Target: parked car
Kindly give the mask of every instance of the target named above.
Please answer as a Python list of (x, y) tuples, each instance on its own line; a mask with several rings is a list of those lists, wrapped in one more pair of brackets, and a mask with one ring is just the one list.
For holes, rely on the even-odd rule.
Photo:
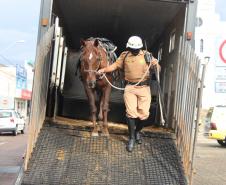
[(25, 130), (25, 121), (23, 117), (18, 114), (15, 110), (0, 110), (0, 132), (11, 132), (16, 136), (20, 130), (21, 134), (24, 134)]
[(208, 136), (208, 138), (212, 139), (216, 139), (219, 144), (223, 146), (226, 146), (226, 106), (221, 106), (223, 105), (219, 106), (211, 107), (208, 112), (205, 121), (205, 126), (204, 130), (205, 130), (204, 134)]

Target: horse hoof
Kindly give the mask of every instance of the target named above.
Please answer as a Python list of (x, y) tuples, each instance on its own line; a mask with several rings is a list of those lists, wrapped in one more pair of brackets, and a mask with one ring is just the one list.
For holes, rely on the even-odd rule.
[(104, 136), (109, 137), (109, 133), (108, 130), (103, 129), (101, 136)]
[(101, 121), (103, 121), (103, 116), (102, 115), (98, 115), (98, 119)]
[(92, 132), (91, 136), (94, 137), (98, 137), (99, 136), (98, 132)]
[(101, 136), (108, 137), (111, 135), (108, 133), (102, 133)]

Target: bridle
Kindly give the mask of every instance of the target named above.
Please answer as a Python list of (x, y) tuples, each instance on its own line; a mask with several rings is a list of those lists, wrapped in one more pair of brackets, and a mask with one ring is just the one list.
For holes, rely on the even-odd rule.
[[(90, 69), (86, 69), (84, 65), (84, 62), (81, 61), (81, 64), (83, 67), (83, 71), (89, 73), (98, 73), (98, 71), (100, 67), (102, 59), (99, 50), (98, 52), (98, 58), (97, 56), (98, 65), (96, 69), (94, 70)], [(82, 54), (81, 53), (80, 60), (82, 59), (81, 58)]]

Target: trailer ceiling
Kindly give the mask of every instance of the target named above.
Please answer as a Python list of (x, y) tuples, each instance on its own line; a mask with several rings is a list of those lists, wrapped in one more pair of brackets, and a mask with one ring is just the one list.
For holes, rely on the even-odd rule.
[(120, 51), (125, 48), (126, 41), (130, 35), (138, 35), (147, 41), (148, 45), (151, 46), (166, 28), (181, 8), (185, 8), (186, 3), (176, 2), (168, 2), (148, 0), (77, 0), (54, 0), (53, 11), (60, 18), (61, 24), (64, 28), (65, 36), (66, 34), (67, 44), (72, 48), (79, 49), (79, 42), (80, 38), (97, 37), (106, 37), (113, 41), (118, 47)]

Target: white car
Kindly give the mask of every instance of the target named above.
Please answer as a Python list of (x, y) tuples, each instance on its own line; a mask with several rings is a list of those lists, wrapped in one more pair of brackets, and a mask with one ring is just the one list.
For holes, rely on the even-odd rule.
[(216, 139), (220, 145), (225, 146), (226, 146), (226, 106), (221, 106), (223, 105), (219, 106), (211, 107), (208, 112), (206, 117), (205, 124), (205, 132), (209, 139)]
[(25, 122), (23, 118), (14, 110), (0, 110), (0, 133), (3, 132), (12, 132), (15, 136), (17, 135), (19, 131), (23, 134), (24, 134), (25, 128)]

